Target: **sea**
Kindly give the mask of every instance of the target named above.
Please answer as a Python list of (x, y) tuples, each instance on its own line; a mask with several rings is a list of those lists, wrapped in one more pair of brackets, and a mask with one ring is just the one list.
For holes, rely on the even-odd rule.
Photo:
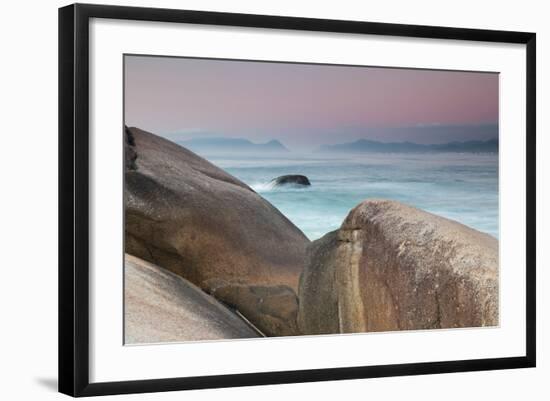
[[(294, 154), (281, 156), (244, 156), (204, 155), (214, 164), (246, 183), (278, 209), (290, 220), (311, 240), (317, 239), (329, 232), (338, 229), (351, 209), (364, 200), (371, 198), (396, 200), (456, 221), (498, 238), (499, 234), (499, 175), (497, 154), (449, 153), (414, 154), (410, 153), (375, 153), (326, 155), (322, 154)], [(312, 184), (308, 187), (275, 186), (272, 181), (276, 177), (288, 174), (299, 174), (307, 176)]]

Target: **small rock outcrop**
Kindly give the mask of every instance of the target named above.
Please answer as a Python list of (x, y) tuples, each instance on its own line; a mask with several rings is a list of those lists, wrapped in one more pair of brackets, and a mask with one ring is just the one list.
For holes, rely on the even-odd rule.
[(300, 279), (298, 325), (303, 334), (342, 333), (491, 326), (499, 325), (498, 272), (498, 242), (495, 238), (455, 222), (394, 201), (380, 200), (369, 200), (360, 204), (351, 211), (339, 229), (312, 243), (308, 250), (309, 261)]
[(260, 337), (257, 331), (232, 311), (212, 297), (182, 278), (162, 268), (130, 255), (125, 254), (125, 343), (129, 344), (226, 339)]
[[(286, 286), (296, 294), (300, 274), (305, 264), (306, 249), (309, 241), (305, 235), (274, 207), (244, 183), (190, 151), (172, 142), (137, 128), (126, 128), (125, 213), (125, 242), (126, 252), (165, 268), (188, 280), (207, 292), (213, 292), (212, 281), (227, 287), (237, 286), (268, 287)], [(239, 311), (249, 310), (248, 298), (241, 300), (233, 292), (230, 301)], [(254, 325), (264, 309), (259, 309), (247, 317)], [(296, 321), (289, 321), (281, 332), (287, 333), (296, 325)], [(225, 303), (224, 296), (220, 293), (215, 296)]]
[(283, 175), (272, 180), (271, 183), (275, 186), (291, 185), (298, 186), (312, 186), (307, 176), (301, 175)]

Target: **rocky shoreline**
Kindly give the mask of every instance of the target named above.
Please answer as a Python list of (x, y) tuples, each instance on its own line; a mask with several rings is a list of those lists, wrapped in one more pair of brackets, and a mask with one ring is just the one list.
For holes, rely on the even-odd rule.
[(338, 230), (312, 242), (279, 211), (244, 183), (185, 148), (138, 128), (125, 128), (125, 253), (125, 330), (127, 343), (143, 343), (298, 335), (487, 326), (498, 325), (498, 240), (455, 222), (393, 201), (367, 200), (353, 209)]

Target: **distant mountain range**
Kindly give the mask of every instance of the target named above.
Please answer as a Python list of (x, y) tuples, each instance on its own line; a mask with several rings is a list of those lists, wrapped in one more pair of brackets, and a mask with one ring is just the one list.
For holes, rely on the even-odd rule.
[(498, 152), (499, 144), (497, 137), (486, 141), (480, 141), (476, 140), (461, 142), (456, 141), (440, 144), (421, 144), (410, 142), (384, 142), (362, 139), (353, 142), (331, 145), (323, 145), (317, 150), (320, 152), (341, 152), (360, 153), (367, 152), (390, 153), (417, 153), (440, 152), (475, 153), (494, 153)]
[(277, 140), (272, 140), (265, 143), (254, 143), (246, 139), (238, 138), (206, 137), (201, 138), (195, 138), (181, 141), (177, 141), (177, 143), (193, 151), (208, 151), (212, 152), (221, 151), (225, 152), (229, 151), (236, 152), (290, 152), (282, 143)]

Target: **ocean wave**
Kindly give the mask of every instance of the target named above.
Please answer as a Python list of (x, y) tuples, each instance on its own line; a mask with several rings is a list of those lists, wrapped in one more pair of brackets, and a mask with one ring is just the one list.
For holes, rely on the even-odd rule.
[(275, 189), (275, 183), (273, 182), (262, 182), (258, 183), (250, 184), (250, 186), (254, 191), (259, 192), (269, 192)]
[(311, 190), (312, 188), (311, 186), (307, 186), (296, 184), (290, 184), (278, 185), (273, 181), (268, 181), (270, 182), (265, 182), (253, 183), (249, 186), (255, 191), (259, 193), (274, 192), (279, 192), (283, 193), (290, 192), (302, 192)]
[[(407, 155), (390, 157), (371, 155), (363, 160), (352, 159), (335, 162), (331, 159), (325, 162), (296, 168), (297, 160), (285, 167), (266, 165), (252, 166), (247, 163), (237, 164), (229, 172), (239, 178), (278, 209), (311, 239), (316, 239), (340, 226), (351, 209), (364, 200), (370, 198), (393, 199), (459, 222), (499, 238), (498, 157), (472, 156), (466, 157), (450, 154), (445, 157), (438, 155), (426, 155), (424, 159), (411, 161)], [(277, 186), (271, 178), (293, 173), (306, 175), (313, 185), (307, 187), (286, 185)]]

